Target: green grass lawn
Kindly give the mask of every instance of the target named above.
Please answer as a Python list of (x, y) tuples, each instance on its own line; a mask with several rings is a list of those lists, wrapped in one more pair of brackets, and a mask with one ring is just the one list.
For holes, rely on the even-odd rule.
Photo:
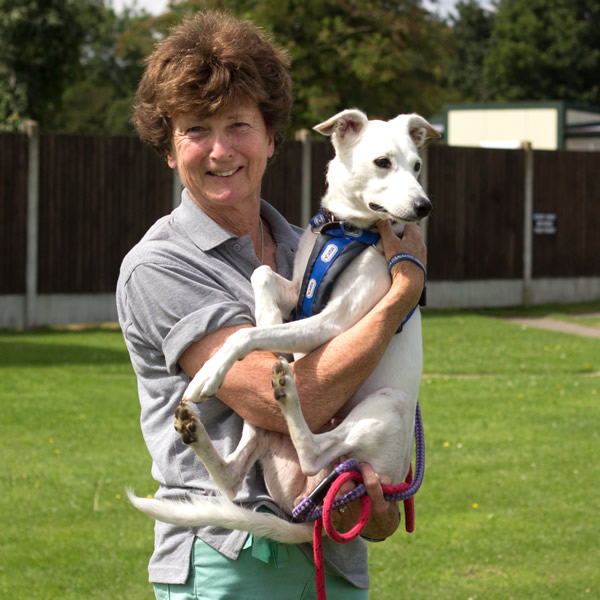
[[(598, 498), (600, 475), (600, 340), (521, 327), (498, 319), (496, 313), (429, 312), (424, 317), (425, 374), (420, 398), (426, 432), (427, 466), (424, 484), (416, 499), (416, 532), (410, 535), (400, 531), (384, 544), (371, 544), (372, 599), (563, 599), (600, 597), (600, 502)], [(152, 521), (135, 511), (123, 497), (126, 485), (145, 492), (156, 488), (150, 477), (150, 461), (140, 434), (135, 380), (120, 333), (109, 330), (0, 332), (0, 449), (2, 488), (0, 499), (0, 597), (34, 600), (103, 598), (135, 600), (154, 597), (145, 572), (153, 541)], [(571, 313), (551, 306), (553, 316)]]
[(155, 489), (149, 475), (150, 463), (139, 429), (139, 415), (135, 381), (121, 335), (118, 331), (46, 332), (0, 334), (0, 447), (2, 487), (0, 498), (0, 598), (21, 598), (29, 600), (102, 598), (121, 599), (152, 598), (153, 594), (147, 583), (146, 566), (152, 543), (152, 521), (134, 511), (123, 495), (127, 485), (146, 490)]
[(515, 325), (487, 316), (464, 313), (429, 313), (424, 320), (425, 375), (420, 398), (426, 430), (427, 465), (426, 479), (416, 499), (416, 531), (411, 535), (401, 532), (383, 545), (371, 546), (372, 598), (393, 600), (403, 597), (421, 599), (564, 599), (600, 597), (600, 503), (598, 496), (600, 477), (600, 341)]

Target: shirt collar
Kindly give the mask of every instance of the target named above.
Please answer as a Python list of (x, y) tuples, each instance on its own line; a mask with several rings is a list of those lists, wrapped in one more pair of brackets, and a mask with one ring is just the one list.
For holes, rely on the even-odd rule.
[[(184, 230), (193, 243), (202, 251), (209, 251), (232, 239), (237, 239), (237, 236), (223, 228), (210, 218), (193, 200), (184, 187), (181, 197), (181, 204), (174, 210), (173, 214), (176, 221)], [(275, 208), (265, 201), (261, 199), (261, 215), (270, 226), (277, 244), (290, 248), (296, 248), (298, 234)]]
[(186, 189), (184, 188), (181, 195), (181, 203), (174, 211), (174, 217), (176, 221), (184, 230), (188, 236), (197, 247), (203, 251), (207, 251), (215, 248), (227, 241), (236, 237), (230, 232), (221, 227), (206, 214), (193, 200)]

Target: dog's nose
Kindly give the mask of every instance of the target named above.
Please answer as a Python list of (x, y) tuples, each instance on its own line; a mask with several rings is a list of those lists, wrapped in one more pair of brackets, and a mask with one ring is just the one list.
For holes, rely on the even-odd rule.
[(432, 209), (432, 203), (426, 196), (422, 196), (415, 200), (414, 205), (414, 210), (416, 214), (419, 219), (423, 219), (429, 215)]

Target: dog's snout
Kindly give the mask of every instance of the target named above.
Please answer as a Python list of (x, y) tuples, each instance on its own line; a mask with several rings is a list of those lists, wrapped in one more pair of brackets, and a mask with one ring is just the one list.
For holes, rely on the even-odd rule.
[(432, 207), (432, 203), (426, 196), (422, 196), (415, 200), (414, 205), (414, 210), (418, 218), (421, 219), (427, 217), (431, 213)]

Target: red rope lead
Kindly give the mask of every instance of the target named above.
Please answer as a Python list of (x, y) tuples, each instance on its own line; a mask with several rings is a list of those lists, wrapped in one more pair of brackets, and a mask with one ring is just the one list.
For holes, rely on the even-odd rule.
[(317, 600), (326, 600), (325, 579), (325, 574), (322, 545), (322, 527), (323, 529), (322, 519), (318, 519), (314, 521), (313, 540), (313, 548), (315, 563), (315, 580), (317, 596)]
[[(357, 537), (362, 531), (370, 518), (371, 502), (367, 493), (360, 497), (362, 505), (361, 513), (357, 522), (351, 530), (345, 533), (338, 532), (334, 527), (332, 517), (334, 501), (340, 489), (345, 482), (351, 480), (359, 484), (363, 482), (361, 472), (352, 470), (342, 473), (332, 484), (323, 501), (323, 518), (315, 520), (313, 534), (313, 545), (315, 565), (315, 577), (317, 596), (317, 600), (326, 600), (325, 579), (325, 573), (322, 546), (322, 532), (323, 526), (329, 538), (339, 543), (348, 543)], [(408, 533), (413, 533), (415, 525), (414, 497), (411, 497), (403, 501), (405, 518), (405, 528)], [(410, 465), (408, 474), (404, 483), (382, 487), (384, 495), (390, 495), (399, 494), (408, 489), (413, 480), (412, 465)]]
[(361, 514), (355, 526), (345, 533), (341, 533), (336, 530), (332, 522), (333, 503), (340, 489), (346, 481), (352, 480), (358, 483), (362, 483), (362, 476), (360, 472), (356, 471), (349, 471), (340, 475), (332, 484), (323, 501), (323, 524), (328, 537), (339, 543), (347, 543), (353, 540), (362, 532), (370, 517), (371, 503), (369, 496), (365, 494), (360, 498), (362, 505)]
[(357, 537), (365, 526), (370, 516), (371, 501), (367, 494), (361, 496), (362, 507), (361, 514), (357, 523), (348, 533), (341, 533), (336, 530), (332, 522), (333, 503), (339, 490), (344, 483), (349, 480), (361, 483), (363, 479), (359, 471), (349, 471), (339, 476), (332, 484), (323, 501), (323, 517), (315, 521), (313, 533), (313, 544), (315, 564), (315, 579), (317, 595), (317, 600), (326, 600), (324, 562), (322, 548), (322, 530), (324, 525), (328, 537), (339, 543), (348, 543)]

